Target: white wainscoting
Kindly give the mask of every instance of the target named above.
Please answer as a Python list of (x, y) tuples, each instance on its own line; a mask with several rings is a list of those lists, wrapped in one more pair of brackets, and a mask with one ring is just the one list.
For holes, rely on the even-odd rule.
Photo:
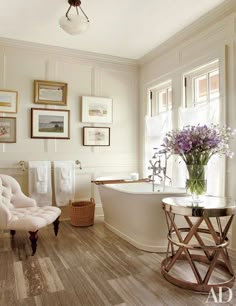
[[(17, 143), (0, 144), (0, 171), (13, 176), (19, 181), (24, 192), (28, 193), (28, 173), (21, 170), (19, 166), (19, 161), (41, 160), (81, 160), (82, 170), (76, 168), (76, 200), (94, 197), (96, 202), (96, 214), (102, 214), (101, 202), (95, 185), (91, 184), (91, 180), (99, 176), (110, 175), (124, 173), (137, 172), (139, 167), (138, 147), (139, 143), (138, 126), (138, 69), (136, 61), (121, 58), (78, 51), (7, 39), (0, 38), (0, 89), (18, 90), (18, 114), (0, 114), (0, 116), (7, 116), (16, 117), (17, 123)], [(54, 109), (61, 109), (70, 110), (70, 139), (31, 139), (31, 108)], [(81, 121), (81, 96), (99, 96), (113, 98), (113, 124), (89, 124)], [(65, 82), (68, 86), (67, 106), (62, 106), (38, 104), (34, 104), (34, 91), (33, 84), (34, 80), (45, 80)], [(84, 126), (99, 126), (110, 127), (111, 133), (110, 146), (102, 147), (91, 147), (83, 146), (83, 136), (82, 132)]]

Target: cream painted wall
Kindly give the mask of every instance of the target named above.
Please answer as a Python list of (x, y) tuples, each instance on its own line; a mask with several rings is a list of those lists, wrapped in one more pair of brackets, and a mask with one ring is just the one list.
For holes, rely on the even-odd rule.
[[(143, 161), (145, 136), (144, 129), (144, 118), (147, 113), (147, 89), (152, 86), (168, 79), (172, 79), (174, 108), (177, 109), (181, 104), (183, 100), (183, 87), (182, 78), (183, 74), (215, 58), (219, 58), (220, 62), (220, 75), (222, 118), (231, 128), (236, 128), (236, 78), (235, 80), (236, 62), (236, 4), (235, 7), (226, 17), (219, 19), (217, 15), (211, 25), (203, 26), (207, 24), (207, 20), (202, 20), (195, 24), (184, 32), (175, 37), (159, 48), (155, 49), (156, 55), (152, 54), (148, 55), (141, 61), (140, 76), (140, 134), (142, 141), (140, 148), (140, 156)], [(226, 195), (236, 199), (236, 190), (235, 186), (236, 178), (236, 156), (233, 159), (228, 161), (227, 165), (226, 182)], [(236, 249), (236, 221), (232, 228), (232, 247)], [(234, 139), (231, 146), (236, 153), (236, 141)], [(199, 31), (195, 30), (199, 27)], [(144, 164), (143, 171), (145, 172)]]
[[(193, 68), (218, 57), (220, 61), (222, 100), (222, 116), (230, 126), (236, 127), (236, 106), (235, 102), (236, 92), (235, 76), (236, 66), (236, 9), (229, 7), (227, 15), (225, 10), (222, 16), (208, 16), (176, 36), (156, 50), (139, 61), (139, 69), (136, 61), (60, 48), (45, 46), (5, 39), (0, 39), (0, 89), (8, 89), (17, 90), (19, 94), (19, 102), (18, 113), (11, 115), (17, 118), (17, 144), (0, 144), (0, 172), (15, 176), (27, 194), (28, 177), (27, 172), (22, 171), (19, 166), (19, 161), (40, 160), (81, 160), (83, 170), (76, 168), (76, 199), (84, 199), (94, 195), (96, 202), (96, 214), (102, 214), (101, 202), (96, 186), (90, 183), (93, 178), (103, 175), (125, 174), (142, 169), (144, 173), (143, 159), (145, 134), (144, 123), (147, 107), (147, 88), (166, 79), (172, 79), (174, 104), (175, 109), (182, 103), (182, 75)], [(83, 147), (82, 142), (82, 127), (86, 125), (81, 122), (81, 99), (82, 95), (91, 95), (104, 96), (113, 98), (113, 123), (105, 126), (111, 127), (111, 147)], [(30, 111), (32, 107), (71, 109), (71, 140), (42, 140), (30, 138)], [(36, 79), (61, 81), (68, 83), (68, 107), (63, 107), (37, 105), (33, 104), (33, 81)], [(227, 164), (227, 195), (236, 198), (235, 178), (236, 168), (236, 157)], [(233, 226), (233, 245), (236, 249), (236, 224)], [(236, 142), (231, 146), (236, 153)]]
[[(82, 170), (76, 168), (76, 199), (95, 197), (97, 215), (102, 213), (101, 205), (96, 186), (90, 181), (99, 176), (126, 174), (138, 170), (138, 74), (136, 62), (123, 59), (69, 50), (10, 40), (0, 39), (0, 89), (6, 89), (19, 91), (18, 114), (0, 114), (2, 116), (12, 116), (17, 118), (17, 144), (0, 144), (0, 171), (14, 176), (23, 186), (23, 190), (27, 193), (28, 171), (22, 171), (18, 165), (21, 160), (26, 162), (32, 160), (81, 160)], [(30, 135), (31, 122), (30, 110), (35, 107), (40, 108), (67, 109), (71, 111), (70, 126), (70, 140), (32, 139)], [(81, 122), (81, 99), (82, 95), (91, 95), (109, 97), (113, 99), (113, 124), (87, 124)], [(68, 83), (68, 107), (37, 105), (33, 103), (33, 83), (34, 79), (59, 81)], [(82, 145), (82, 126), (107, 126), (111, 128), (111, 143), (109, 147), (86, 147)]]

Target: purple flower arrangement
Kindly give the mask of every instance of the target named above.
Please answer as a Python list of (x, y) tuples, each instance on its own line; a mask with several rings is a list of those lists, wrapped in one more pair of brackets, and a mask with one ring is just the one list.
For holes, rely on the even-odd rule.
[(235, 134), (235, 130), (230, 130), (232, 128), (222, 127), (213, 124), (209, 126), (205, 125), (190, 126), (186, 126), (181, 130), (173, 130), (167, 133), (163, 141), (162, 148), (163, 146), (163, 151), (181, 156), (186, 164), (188, 175), (186, 182), (186, 189), (192, 196), (193, 202), (199, 202), (199, 196), (206, 192), (206, 178), (205, 167), (210, 159), (215, 154), (226, 155), (232, 158), (233, 154), (229, 148), (229, 141)]
[(230, 157), (233, 157), (233, 152), (230, 151), (229, 146), (229, 142), (231, 138), (235, 135), (235, 131), (228, 127), (221, 127), (213, 124), (209, 126), (205, 125), (190, 126), (186, 126), (181, 130), (176, 129), (168, 132), (163, 140), (162, 146), (164, 151), (168, 152), (172, 154), (177, 154), (181, 156), (184, 161), (187, 165), (191, 165), (195, 164), (200, 165), (206, 165), (210, 159), (214, 154), (224, 154)]

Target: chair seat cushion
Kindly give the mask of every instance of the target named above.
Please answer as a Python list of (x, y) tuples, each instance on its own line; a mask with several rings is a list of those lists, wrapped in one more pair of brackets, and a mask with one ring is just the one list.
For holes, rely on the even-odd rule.
[(34, 232), (35, 231), (52, 223), (60, 216), (61, 212), (61, 211), (58, 207), (47, 206), (43, 207), (38, 207), (16, 208), (10, 210), (10, 211), (12, 215), (6, 227), (10, 230), (25, 230)]

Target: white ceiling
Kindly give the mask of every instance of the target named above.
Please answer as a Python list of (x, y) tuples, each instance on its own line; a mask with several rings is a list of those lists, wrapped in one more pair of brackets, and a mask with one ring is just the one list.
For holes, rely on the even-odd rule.
[[(71, 36), (63, 31), (59, 26), (58, 19), (63, 15), (69, 7), (68, 0), (0, 0), (0, 37), (16, 39), (81, 50), (111, 55), (133, 59), (139, 59), (153, 49), (162, 43), (176, 33), (224, 1), (225, 0), (82, 0), (82, 7), (90, 19), (90, 27), (88, 31), (82, 34), (75, 36)], [(75, 14), (75, 8), (71, 7), (71, 11)]]

